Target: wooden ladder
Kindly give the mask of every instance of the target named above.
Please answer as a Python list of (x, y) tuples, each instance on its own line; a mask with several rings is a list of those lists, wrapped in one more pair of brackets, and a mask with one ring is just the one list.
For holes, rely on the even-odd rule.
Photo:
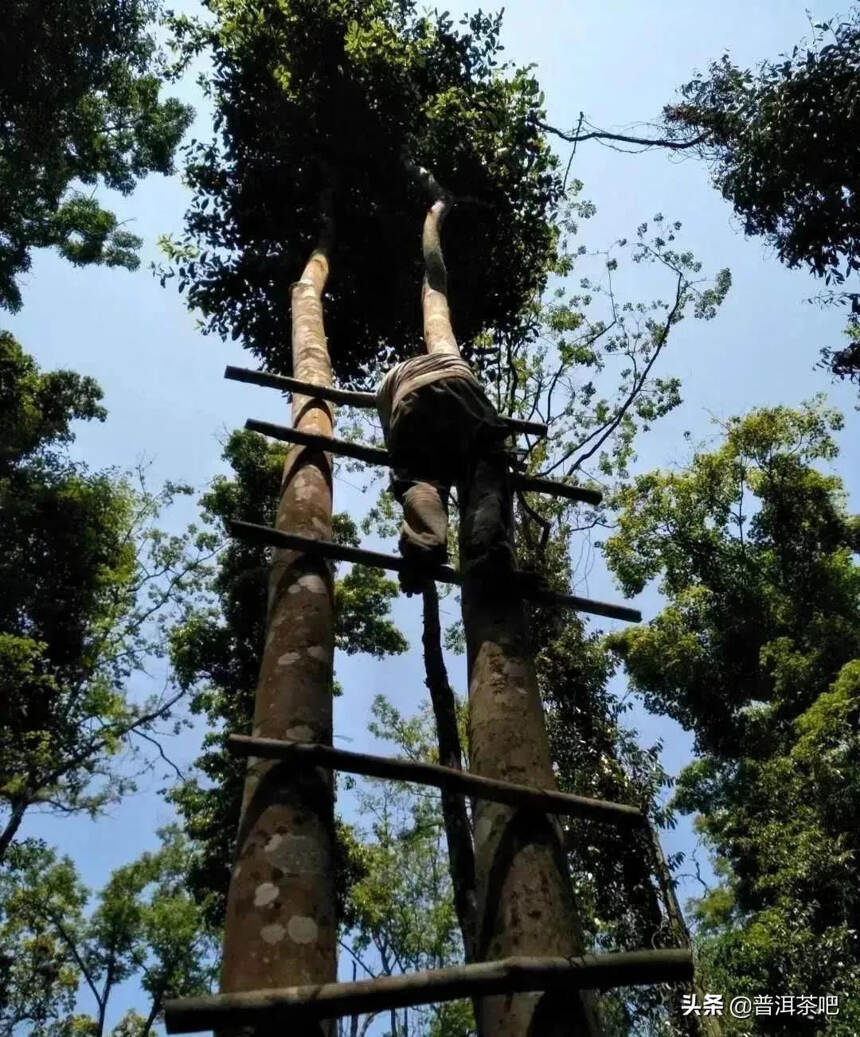
[[(321, 1020), (471, 997), (519, 992), (597, 990), (634, 985), (688, 982), (694, 977), (692, 956), (689, 947), (558, 957), (513, 957), (375, 979), (202, 996), (168, 1001), (164, 1007), (167, 1033), (310, 1024)], [(318, 767), (375, 778), (411, 782), (518, 808), (603, 822), (642, 832), (657, 840), (646, 816), (637, 807), (504, 781), (441, 765), (355, 753), (316, 743), (233, 735), (228, 738), (228, 749), (239, 757), (276, 760), (292, 771)], [(230, 533), (245, 541), (400, 572), (406, 563), (396, 556), (304, 537), (236, 519), (229, 524)], [(288, 427), (249, 419), (245, 428), (285, 441), (388, 467), (388, 451), (367, 445), (304, 433)], [(226, 378), (314, 396), (350, 406), (369, 408), (375, 405), (374, 395), (317, 386), (285, 377), (228, 366)], [(628, 607), (546, 590), (534, 584), (523, 571), (514, 570), (513, 577), (523, 598), (635, 623), (641, 621), (641, 612)], [(516, 489), (549, 494), (596, 504), (602, 496), (595, 490), (513, 472), (513, 484)], [(512, 430), (545, 436), (546, 425), (505, 417)], [(457, 585), (462, 581), (452, 566), (440, 565), (430, 573), (435, 580)]]

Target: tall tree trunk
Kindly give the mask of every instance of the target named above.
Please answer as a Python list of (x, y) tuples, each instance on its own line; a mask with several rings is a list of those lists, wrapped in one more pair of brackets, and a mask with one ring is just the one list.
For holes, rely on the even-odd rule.
[(153, 998), (149, 1013), (140, 1032), (140, 1037), (149, 1037), (156, 1020), (163, 1008), (164, 1002), (164, 990), (160, 990), (157, 995), (153, 995)]
[[(480, 775), (547, 788), (555, 788), (543, 711), (520, 598), (510, 584), (489, 583), (483, 574), (470, 574), (470, 566), (495, 541), (512, 542), (512, 503), (510, 478), (504, 457), (477, 458), (469, 477), (458, 486), (463, 619), (466, 634), (469, 680), (469, 768)], [(479, 800), (474, 810), (477, 907), (476, 959), (484, 962), (512, 955), (571, 956), (582, 953), (583, 947), (558, 821), (554, 818)], [(477, 1011), (478, 1032), (484, 1037), (569, 1037), (600, 1034), (590, 994), (566, 996), (520, 993), (482, 998)], [(437, 200), (426, 216), (422, 241), (426, 271), (422, 295), (426, 351), (460, 353), (450, 323), (440, 231), (446, 203)]]
[[(469, 737), (471, 770), (484, 776), (546, 788), (555, 788), (544, 716), (520, 598), (512, 587), (486, 580), (486, 573), (470, 574), (469, 567), (485, 550), (484, 528), (494, 511), (499, 524), (511, 531), (511, 485), (503, 458), (478, 459), (471, 477), (458, 486), (461, 513), (460, 562), (463, 573), (462, 601), (469, 674)], [(557, 819), (480, 800), (474, 810), (478, 921), (477, 960), (491, 960), (513, 955), (573, 956), (584, 950)], [(568, 1037), (600, 1033), (590, 994), (562, 997), (525, 993), (483, 999), (478, 1032), (495, 1037)]]
[[(335, 907), (333, 790), (332, 772), (321, 769), (293, 771), (283, 764), (253, 759), (249, 760), (235, 862), (228, 897), (221, 982), (223, 993), (335, 981), (337, 921)], [(254, 735), (332, 744), (333, 624), (334, 596), (332, 574), (325, 561), (290, 551), (275, 551), (270, 576), (267, 628), (255, 705)], [(323, 323), (322, 293), (328, 276), (331, 233), (331, 197), (328, 193), (326, 232), (291, 291), (293, 368), (295, 377), (310, 383), (331, 385), (331, 369)], [(276, 528), (314, 538), (332, 540), (332, 471), (330, 454), (295, 446), (286, 457)], [(333, 413), (329, 403), (294, 394), (292, 404), (293, 427), (330, 438), (333, 432)], [(331, 1032), (315, 1027), (307, 1032)]]
[(22, 801), (16, 802), (13, 801), (10, 816), (5, 826), (0, 834), (0, 863), (4, 859), (23, 820), (28, 804)]
[(460, 352), (452, 329), (447, 294), (447, 276), (440, 239), (441, 229), (448, 207), (444, 199), (438, 199), (429, 209), (424, 222), (422, 240), (425, 273), (422, 290), (422, 304), (425, 344), (428, 353), (449, 353), (459, 356)]
[(95, 1029), (95, 1037), (103, 1037), (105, 1026), (107, 1005), (113, 984), (113, 964), (109, 963), (107, 969), (104, 983), (101, 994), (97, 999), (98, 1014)]

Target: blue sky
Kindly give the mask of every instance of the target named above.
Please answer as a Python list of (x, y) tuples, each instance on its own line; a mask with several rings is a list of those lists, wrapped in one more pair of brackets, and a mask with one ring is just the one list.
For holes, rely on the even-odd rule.
[[(253, 366), (252, 358), (235, 345), (202, 336), (174, 288), (162, 289), (147, 268), (157, 256), (156, 236), (178, 231), (189, 195), (179, 177), (147, 179), (129, 199), (116, 198), (116, 209), (146, 241), (140, 271), (75, 270), (50, 253), (37, 254), (23, 285), (24, 308), (1, 321), (45, 369), (63, 366), (94, 376), (104, 389), (108, 423), (81, 428), (73, 451), (94, 467), (131, 465), (148, 457), (153, 483), (168, 478), (202, 486), (222, 469), (220, 440), (249, 416), (283, 422), (289, 419), (281, 397), (273, 391), (224, 381), (225, 363)], [(637, 470), (682, 463), (691, 449), (681, 434), (689, 429), (695, 442), (713, 434), (712, 416), (727, 417), (761, 404), (795, 404), (823, 389), (847, 417), (836, 470), (845, 480), (853, 510), (860, 504), (857, 452), (860, 425), (851, 388), (831, 385), (824, 372), (812, 370), (819, 346), (839, 341), (841, 318), (805, 302), (818, 288), (806, 273), (784, 269), (760, 240), (746, 240), (730, 208), (711, 186), (703, 164), (658, 152), (626, 156), (593, 143), (580, 146), (571, 168), (599, 212), (583, 229), (582, 240), (591, 249), (604, 248), (659, 211), (684, 223), (683, 239), (710, 272), (730, 266), (734, 285), (716, 321), (683, 323), (674, 334), (660, 371), (682, 378), (684, 405), (640, 441)], [(546, 96), (549, 123), (572, 129), (581, 109), (593, 123), (615, 130), (655, 118), (680, 85), (728, 48), (739, 63), (750, 63), (792, 47), (808, 29), (806, 9), (818, 20), (839, 10), (830, 3), (723, 0), (719, 4), (674, 0), (531, 0), (512, 0), (506, 11), (503, 34), (509, 58), (518, 63), (534, 62)], [(155, 829), (172, 815), (155, 791), (162, 784), (154, 777), (143, 782), (139, 792), (102, 819), (29, 819), (21, 835), (39, 834), (73, 856), (87, 881), (99, 885), (113, 868), (155, 844)], [(338, 675), (346, 693), (336, 702), (336, 732), (351, 749), (373, 746), (364, 729), (373, 695), (384, 691), (406, 712), (423, 700), (417, 599), (402, 599), (395, 612), (414, 649), (407, 656), (381, 663), (362, 658), (338, 659)], [(644, 742), (665, 739), (665, 764), (673, 773), (689, 759), (689, 740), (673, 723), (636, 711)], [(620, 597), (599, 560), (577, 592), (605, 599)], [(358, 491), (355, 477), (347, 476), (336, 484), (336, 508), (360, 512), (371, 502)], [(208, 136), (206, 112), (196, 86), (190, 81), (178, 91), (201, 110), (192, 135)], [(199, 731), (175, 739), (171, 754), (185, 765), (197, 754)], [(663, 840), (668, 850), (692, 848), (689, 825), (682, 825)], [(633, 299), (650, 293), (636, 268), (621, 288)], [(646, 619), (657, 611), (659, 600), (652, 590), (637, 599)], [(464, 687), (465, 661), (450, 659), (450, 673), (459, 691)], [(193, 517), (193, 507), (182, 507), (170, 521), (178, 526)], [(110, 1015), (114, 1021), (131, 1002), (118, 1001)], [(457, 2), (448, 6), (454, 16), (472, 7)], [(193, 13), (197, 4), (186, 0), (180, 8)]]

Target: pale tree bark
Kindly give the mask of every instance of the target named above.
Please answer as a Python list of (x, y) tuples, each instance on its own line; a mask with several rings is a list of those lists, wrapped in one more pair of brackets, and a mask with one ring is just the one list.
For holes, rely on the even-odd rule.
[(460, 352), (452, 328), (447, 296), (447, 275), (440, 238), (442, 224), (449, 204), (443, 199), (437, 199), (426, 214), (423, 228), (422, 243), (425, 271), (422, 289), (422, 304), (425, 345), (428, 353), (448, 353), (459, 356)]
[[(334, 981), (337, 930), (334, 865), (333, 781), (331, 772), (320, 768), (293, 770), (283, 763), (253, 758), (249, 761), (235, 861), (228, 898), (221, 983), (223, 993)], [(325, 560), (279, 549), (274, 554), (270, 575), (267, 630), (256, 697), (253, 733), (260, 736), (331, 744), (334, 635), (334, 598), (332, 574)], [(322, 295), (328, 275), (332, 226), (330, 191), (325, 199), (326, 226), (320, 242), (291, 291), (293, 371), (296, 378), (314, 384), (331, 385), (331, 368), (323, 324)], [(316, 539), (332, 539), (332, 456), (317, 449), (296, 446), (287, 454), (275, 527)], [(307, 396), (293, 395), (292, 424), (301, 430), (330, 437), (334, 430), (332, 405)], [(307, 1033), (330, 1033), (330, 1026), (309, 1025)]]
[[(522, 604), (511, 580), (488, 580), (486, 568), (471, 568), (490, 549), (512, 543), (512, 504), (510, 476), (503, 454), (475, 459), (470, 474), (458, 486), (463, 617), (467, 644), (469, 687), (469, 769), (480, 775), (551, 789), (555, 788), (544, 716), (528, 642)], [(561, 828), (554, 818), (479, 800), (474, 808), (477, 911), (475, 960), (490, 961), (514, 955), (573, 956), (582, 953), (583, 944), (562, 844)], [(600, 1032), (591, 997), (586, 991), (560, 995), (529, 992), (485, 997), (479, 1000), (476, 1014), (479, 1033), (484, 1037), (596, 1037)], [(437, 199), (425, 218), (422, 243), (426, 269), (422, 297), (426, 351), (460, 354), (450, 321), (440, 229), (447, 205)]]

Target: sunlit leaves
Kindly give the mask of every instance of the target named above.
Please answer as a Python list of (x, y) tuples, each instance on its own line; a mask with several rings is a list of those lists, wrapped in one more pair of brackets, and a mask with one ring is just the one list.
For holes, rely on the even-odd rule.
[[(556, 248), (552, 209), (559, 192), (555, 163), (536, 124), (543, 100), (531, 70), (510, 68), (500, 62), (499, 17), (475, 14), (456, 28), (448, 14), (420, 14), (413, 2), (291, 0), (261, 4), (220, 0), (209, 5), (216, 18), (211, 30), (177, 19), (178, 44), (192, 54), (208, 48), (214, 64), (209, 86), (216, 105), (216, 142), (190, 145), (186, 175), (195, 193), (182, 242), (169, 245), (171, 265), (160, 272), (164, 279), (176, 274), (191, 306), (202, 313), (204, 329), (241, 340), (271, 369), (289, 372), (289, 284), (298, 277), (320, 230), (320, 193), (327, 184), (334, 185), (336, 246), (325, 308), (329, 345), (337, 376), (345, 382), (375, 378), (379, 366), (412, 351), (420, 341), (418, 298), (422, 275), (419, 233), (428, 198), (407, 170), (404, 156), (432, 170), (438, 181), (459, 200), (446, 224), (445, 242), (456, 331), (467, 353), (484, 328), (519, 329), (522, 306), (542, 287)], [(200, 258), (176, 254), (176, 250), (196, 246)]]
[(823, 297), (822, 301), (852, 305), (848, 328), (851, 340), (843, 349), (823, 349), (824, 361), (837, 375), (856, 378), (860, 369), (857, 346), (852, 334), (860, 299), (855, 282), (860, 266), (860, 221), (857, 208), (860, 128), (860, 107), (857, 103), (857, 83), (860, 72), (860, 13), (855, 7), (845, 19), (816, 24), (809, 44), (794, 47), (791, 54), (763, 62), (754, 69), (739, 68), (727, 54), (682, 88), (682, 100), (664, 109), (671, 131), (690, 137), (704, 134), (702, 150), (710, 160), (714, 182), (742, 218), (748, 234), (763, 235), (789, 267), (805, 266), (829, 286), (855, 285)]
[[(170, 716), (170, 685), (145, 699), (130, 695), (126, 681), (162, 654), (166, 623), (180, 615), (202, 572), (211, 544), (204, 535), (165, 535), (155, 526), (159, 513), (188, 488), (169, 485), (156, 494), (148, 490), (140, 472), (137, 480), (118, 472), (97, 473), (71, 461), (66, 451), (73, 419), (104, 419), (100, 390), (93, 381), (65, 371), (43, 373), (9, 336), (0, 337), (0, 360), (3, 418), (0, 424), (0, 768), (0, 859), (6, 851), (27, 809), (97, 813), (106, 803), (117, 801), (132, 785), (129, 757), (134, 755), (138, 735), (145, 738), (155, 722)], [(129, 750), (121, 767), (117, 758), (122, 750)]]
[[(697, 825), (716, 854), (721, 884), (697, 905), (709, 982), (739, 992), (799, 988), (812, 994), (839, 993), (849, 1003), (856, 999), (860, 975), (856, 922), (858, 899), (856, 802), (860, 755), (857, 659), (860, 655), (860, 572), (855, 562), (857, 521), (845, 513), (841, 481), (816, 467), (833, 459), (842, 418), (819, 399), (800, 409), (764, 408), (725, 423), (722, 446), (697, 453), (681, 472), (653, 472), (636, 478), (620, 496), (618, 529), (606, 542), (607, 561), (627, 591), (637, 591), (656, 578), (669, 601), (652, 622), (609, 638), (649, 710), (669, 714), (694, 733), (701, 759), (686, 767), (678, 780), (676, 807), (701, 814)], [(849, 1035), (856, 1022), (852, 1015), (826, 1032)]]
[[(0, 1034), (10, 1037), (22, 1023), (41, 1037), (69, 1037), (100, 1034), (105, 1012), (121, 982), (136, 976), (146, 998), (146, 1016), (128, 1011), (114, 1033), (134, 1037), (145, 1037), (159, 1016), (166, 997), (207, 992), (213, 977), (215, 942), (204, 918), (200, 900), (189, 893), (185, 879), (190, 853), (188, 842), (175, 827), (160, 831), (161, 847), (114, 871), (95, 899), (83, 885), (70, 859), (59, 855), (42, 842), (29, 840), (15, 846), (0, 871), (0, 933), (3, 949), (10, 956), (0, 976)], [(88, 1015), (71, 1015), (73, 1007), (90, 1009)]]
[(40, 4), (12, 0), (4, 6), (4, 30), (0, 40), (0, 107), (4, 115), (0, 143), (0, 306), (17, 311), (22, 302), (18, 276), (30, 268), (32, 248), (54, 247), (75, 265), (99, 264), (136, 268), (141, 239), (120, 227), (115, 215), (75, 187), (102, 183), (127, 195), (148, 172), (172, 173), (172, 156), (191, 118), (191, 110), (174, 99), (160, 98), (162, 70), (157, 48), (150, 31), (159, 9), (154, 0), (81, 0), (73, 4)]

